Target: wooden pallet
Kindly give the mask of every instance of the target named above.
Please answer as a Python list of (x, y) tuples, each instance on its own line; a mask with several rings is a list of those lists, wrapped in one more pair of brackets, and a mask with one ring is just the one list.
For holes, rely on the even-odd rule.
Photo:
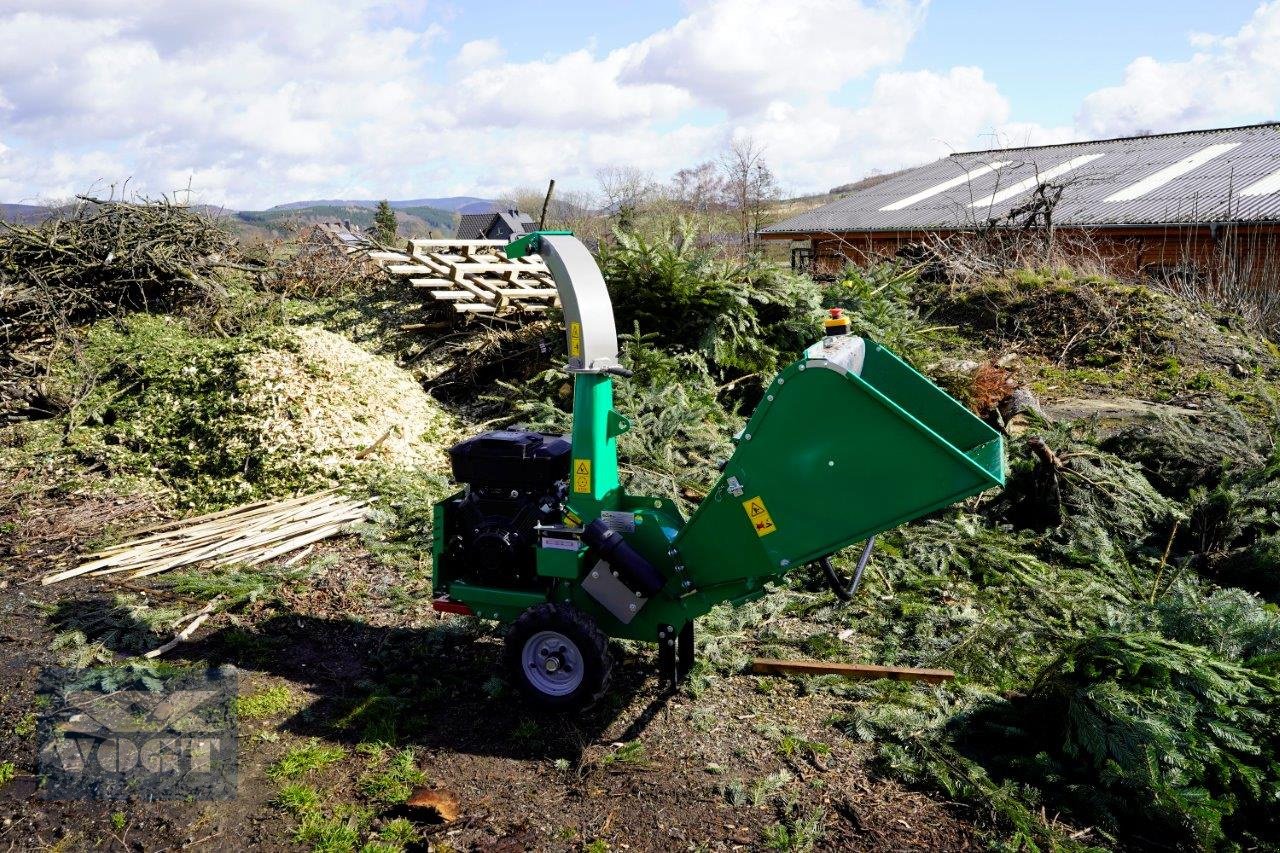
[[(392, 276), (408, 277), (411, 286), (426, 290), (432, 300), (449, 304), (457, 314), (481, 314), (542, 313), (559, 304), (558, 293), (546, 265), (538, 258), (508, 258), (505, 254), (506, 241), (490, 240), (430, 239), (409, 241), (404, 253), (380, 253), (370, 256), (385, 263), (384, 269)], [(390, 254), (398, 254), (398, 257), (382, 257)]]
[(408, 241), (402, 251), (392, 250), (335, 223), (326, 223), (317, 230), (348, 255), (356, 255), (377, 265), (392, 277), (407, 278), (411, 286), (425, 291), (433, 303), (456, 315), (482, 315), (539, 314), (559, 306), (559, 297), (549, 270), (539, 257), (512, 259), (505, 256), (506, 241), (478, 239), (421, 239)]

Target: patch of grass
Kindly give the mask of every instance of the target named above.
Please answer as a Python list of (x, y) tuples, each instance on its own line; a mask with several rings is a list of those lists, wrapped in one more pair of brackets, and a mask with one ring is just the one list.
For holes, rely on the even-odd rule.
[(521, 721), (512, 729), (511, 736), (513, 740), (521, 744), (530, 745), (537, 743), (541, 739), (542, 731), (542, 727), (536, 720), (526, 719)]
[(606, 767), (619, 765), (626, 766), (644, 766), (648, 765), (647, 751), (645, 745), (637, 740), (619, 745), (600, 759), (600, 765)]
[(290, 749), (274, 764), (267, 771), (268, 775), (277, 779), (294, 779), (324, 768), (345, 758), (346, 752), (342, 747), (322, 745), (313, 737), (308, 743)]
[(358, 731), (360, 743), (387, 746), (396, 743), (400, 714), (406, 704), (403, 699), (380, 692), (367, 695), (337, 721), (336, 725), (341, 728)]
[(122, 812), (115, 812), (110, 815), (110, 820), (113, 828), (118, 832), (123, 831), (127, 824), (127, 816)]
[(806, 740), (797, 736), (789, 735), (784, 735), (781, 739), (777, 750), (779, 754), (785, 757), (798, 757), (803, 756), (818, 757), (828, 755), (831, 750), (830, 746), (824, 743)]
[(0, 762), (0, 788), (16, 777), (16, 767), (14, 763), (10, 761)]
[(34, 734), (36, 730), (37, 719), (35, 713), (27, 713), (20, 718), (13, 728), (13, 733), (19, 737), (24, 737)]
[(386, 768), (365, 774), (360, 781), (359, 786), (363, 795), (377, 802), (395, 805), (405, 802), (416, 787), (425, 783), (427, 777), (418, 769), (416, 756), (413, 749), (404, 749), (395, 754)]
[(273, 804), (297, 817), (316, 811), (320, 805), (320, 795), (312, 786), (296, 783), (289, 783), (282, 786), (274, 800)]
[(246, 696), (235, 698), (235, 712), (238, 719), (248, 721), (278, 716), (292, 708), (298, 702), (298, 696), (286, 685), (276, 685)]
[(348, 853), (356, 848), (359, 838), (358, 831), (347, 822), (336, 818), (327, 818), (315, 813), (308, 813), (303, 816), (293, 838), (300, 843), (309, 845), (314, 853)]
[(404, 847), (417, 842), (421, 837), (420, 833), (412, 822), (404, 818), (396, 818), (386, 823), (379, 832), (379, 838), (386, 842)]

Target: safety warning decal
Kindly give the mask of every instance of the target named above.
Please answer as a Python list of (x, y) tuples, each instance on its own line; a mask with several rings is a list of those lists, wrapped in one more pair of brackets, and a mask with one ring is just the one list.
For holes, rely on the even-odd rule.
[(754, 497), (743, 502), (744, 509), (752, 523), (758, 536), (762, 537), (776, 531), (777, 529), (761, 497)]
[(573, 461), (573, 491), (576, 493), (591, 493), (591, 460), (587, 459), (578, 459)]
[(569, 355), (572, 357), (581, 357), (581, 324), (577, 322), (571, 322), (569, 325)]

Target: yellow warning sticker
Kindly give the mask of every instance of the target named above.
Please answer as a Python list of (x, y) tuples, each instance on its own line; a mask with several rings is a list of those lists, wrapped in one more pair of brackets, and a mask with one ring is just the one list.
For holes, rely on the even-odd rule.
[(569, 353), (571, 357), (581, 357), (581, 324), (577, 322), (571, 322), (569, 325)]
[(744, 509), (752, 523), (758, 536), (762, 537), (776, 531), (777, 529), (761, 497), (754, 497), (743, 502)]
[(591, 460), (587, 459), (579, 459), (573, 461), (573, 491), (576, 493), (591, 493)]

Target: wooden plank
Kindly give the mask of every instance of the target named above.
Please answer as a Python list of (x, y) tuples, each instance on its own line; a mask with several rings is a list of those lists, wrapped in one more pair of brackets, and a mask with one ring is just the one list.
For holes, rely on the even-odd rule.
[(398, 252), (380, 251), (369, 251), (368, 256), (371, 260), (382, 261), (391, 261), (407, 263), (411, 260), (410, 256)]
[(416, 264), (390, 264), (383, 268), (391, 275), (420, 275), (431, 270), (423, 265), (414, 263)]
[(436, 238), (434, 239), (414, 239), (410, 241), (415, 248), (435, 248), (472, 247), (480, 248), (487, 247), (505, 247), (509, 241), (492, 239), (460, 239)]
[(953, 680), (956, 674), (949, 670), (881, 666), (864, 664), (849, 664), (812, 661), (766, 659), (754, 659), (752, 665), (752, 671), (758, 673), (820, 675), (837, 675), (850, 679), (885, 679), (922, 682), (937, 684)]
[(433, 299), (445, 301), (469, 299), (473, 299), (474, 295), (469, 292), (461, 291), (453, 291), (435, 290), (430, 293)]
[(452, 279), (444, 278), (433, 278), (410, 278), (410, 284), (415, 287), (452, 287), (456, 284)]
[(459, 276), (454, 282), (459, 286), (486, 302), (493, 302), (498, 298), (496, 294), (488, 290), (482, 288)]
[(524, 298), (552, 298), (558, 296), (558, 291), (554, 289), (542, 289), (504, 288), (497, 291), (500, 295), (509, 297)]
[[(462, 274), (504, 274), (510, 271), (520, 272), (533, 271), (538, 271), (539, 267), (525, 266), (516, 266), (506, 263), (472, 262), (461, 262), (450, 264)], [(544, 266), (541, 270), (547, 270)]]
[(460, 303), (453, 306), (455, 311), (462, 314), (471, 313), (495, 313), (497, 309), (492, 305), (488, 305), (480, 303)]

